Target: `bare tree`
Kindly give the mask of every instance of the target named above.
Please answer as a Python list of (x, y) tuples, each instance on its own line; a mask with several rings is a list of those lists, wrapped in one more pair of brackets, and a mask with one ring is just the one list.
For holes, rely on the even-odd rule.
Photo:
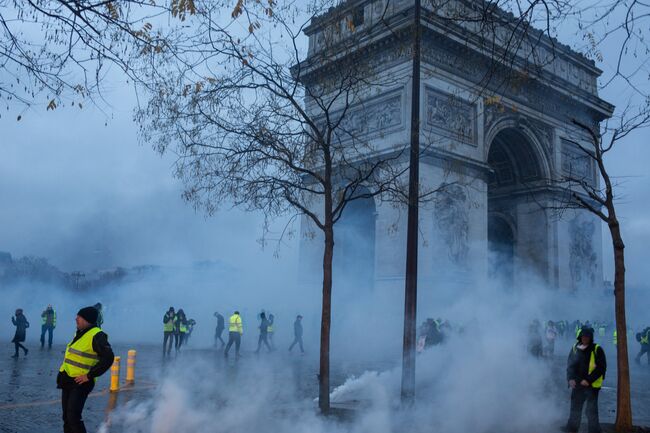
[(144, 53), (162, 49), (162, 36), (154, 27), (155, 21), (170, 15), (181, 20), (194, 11), (194, 0), (173, 0), (160, 4), (144, 0), (101, 1), (85, 0), (0, 0), (0, 100), (15, 104), (21, 111), (36, 104), (51, 110), (64, 104), (76, 105), (81, 108), (86, 99), (102, 93), (100, 83), (104, 79), (110, 65), (115, 65), (133, 81), (139, 78), (130, 68), (131, 59)]
[[(190, 35), (186, 30), (171, 47), (149, 57), (149, 102), (136, 113), (143, 139), (162, 153), (172, 152), (177, 155), (176, 174), (186, 185), (185, 198), (210, 214), (225, 204), (263, 212), (269, 218), (295, 213), (305, 216), (323, 236), (321, 341), (320, 348), (319, 405), (322, 412), (329, 412), (329, 376), (331, 301), (333, 281), (334, 228), (351, 202), (363, 199), (397, 197), (403, 173), (406, 169), (403, 144), (381, 149), (368, 139), (364, 127), (367, 123), (364, 102), (373, 89), (390, 84), (394, 78), (379, 80), (371, 60), (355, 49), (362, 34), (355, 29), (354, 17), (344, 11), (332, 18), (337, 29), (325, 35), (320, 48), (305, 62), (301, 32), (322, 8), (304, 10), (293, 4), (282, 7), (237, 2), (232, 20), (226, 19), (207, 3), (199, 7), (190, 21), (194, 28)], [(319, 74), (322, 67), (327, 68), (326, 80)]]
[(564, 177), (568, 200), (566, 204), (567, 208), (585, 209), (595, 215), (607, 225), (611, 235), (615, 267), (614, 286), (616, 330), (617, 334), (617, 393), (616, 432), (628, 432), (632, 430), (633, 424), (631, 405), (629, 363), (627, 341), (627, 327), (625, 303), (625, 259), (624, 250), (625, 246), (621, 232), (620, 223), (616, 212), (614, 184), (605, 164), (605, 156), (621, 141), (637, 130), (650, 127), (650, 104), (635, 112), (629, 108), (623, 111), (615, 127), (606, 129), (602, 132), (577, 120), (572, 121), (587, 137), (587, 141), (576, 140), (575, 144), (581, 152), (585, 159), (593, 164), (597, 176), (602, 180), (602, 184), (593, 178), (593, 170), (574, 170)]

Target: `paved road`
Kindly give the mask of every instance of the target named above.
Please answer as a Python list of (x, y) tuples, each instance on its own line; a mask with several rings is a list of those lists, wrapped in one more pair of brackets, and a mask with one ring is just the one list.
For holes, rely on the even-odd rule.
[[(317, 359), (315, 354), (304, 356), (289, 354), (284, 350), (258, 356), (248, 353), (238, 362), (231, 358), (227, 360), (216, 350), (191, 348), (167, 360), (163, 360), (158, 347), (142, 345), (138, 347), (136, 386), (132, 389), (118, 394), (115, 402), (106, 391), (109, 383), (108, 373), (98, 381), (94, 394), (87, 404), (84, 415), (89, 432), (96, 432), (109, 417), (113, 405), (117, 407), (121, 417), (113, 422), (110, 433), (126, 432), (125, 412), (137, 417), (138, 411), (151, 415), (153, 405), (146, 403), (154, 396), (162, 396), (170, 401), (157, 407), (172, 412), (174, 406), (181, 406), (183, 411), (190, 411), (207, 403), (221, 407), (237, 396), (237, 389), (260, 389), (257, 412), (270, 404), (279, 407), (313, 407), (313, 400), (317, 395)], [(62, 431), (60, 418), (59, 393), (55, 386), (55, 379), (62, 356), (63, 345), (55, 346), (52, 351), (41, 351), (37, 348), (32, 349), (26, 358), (11, 359), (12, 345), (2, 344), (0, 350), (0, 380), (0, 433), (49, 433)], [(634, 415), (636, 423), (650, 425), (650, 367), (632, 365)], [(601, 420), (613, 422), (616, 392), (612, 385), (616, 377), (612, 347), (609, 351), (610, 368), (606, 385), (601, 394)], [(351, 374), (360, 375), (368, 365), (334, 362), (332, 370), (332, 387), (339, 386)], [(563, 393), (560, 398), (566, 398), (563, 380), (565, 359), (563, 354), (555, 357), (551, 363), (553, 392)], [(186, 389), (193, 390), (190, 396), (175, 388), (160, 388), (167, 377), (172, 377)], [(389, 369), (399, 364), (394, 362), (373, 361), (372, 368), (379, 371)], [(113, 349), (125, 361), (127, 350), (133, 347), (116, 344)], [(632, 355), (636, 353), (636, 345), (631, 345)], [(238, 420), (229, 420), (235, 426)], [(197, 415), (198, 422), (205, 422)]]

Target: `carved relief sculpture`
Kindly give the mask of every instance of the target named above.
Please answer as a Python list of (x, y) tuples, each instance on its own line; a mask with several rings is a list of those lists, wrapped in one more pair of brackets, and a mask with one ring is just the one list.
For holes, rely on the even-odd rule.
[(458, 264), (464, 263), (469, 250), (468, 241), (469, 224), (468, 203), (468, 198), (464, 189), (458, 185), (447, 185), (442, 187), (441, 191), (437, 194), (434, 207), (435, 211), (437, 227), (440, 233), (441, 237), (448, 249), (448, 254), (453, 263)]

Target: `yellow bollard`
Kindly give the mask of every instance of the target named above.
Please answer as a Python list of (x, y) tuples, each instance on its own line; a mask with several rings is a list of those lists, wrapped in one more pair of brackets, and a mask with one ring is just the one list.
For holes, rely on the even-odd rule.
[(137, 350), (129, 350), (128, 353), (127, 364), (126, 383), (128, 384), (132, 384), (134, 383), (135, 373), (136, 351)]
[(115, 392), (119, 391), (119, 387), (120, 365), (120, 357), (115, 355), (113, 364), (111, 367), (111, 378), (110, 391)]

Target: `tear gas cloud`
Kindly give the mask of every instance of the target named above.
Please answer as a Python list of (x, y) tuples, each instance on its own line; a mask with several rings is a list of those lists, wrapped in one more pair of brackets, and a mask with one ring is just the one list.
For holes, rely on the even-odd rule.
[[(57, 340), (73, 334), (73, 317), (79, 307), (101, 301), (105, 308), (105, 328), (113, 342), (161, 344), (162, 316), (170, 305), (181, 308), (198, 323), (182, 363), (177, 362), (158, 371), (159, 383), (149, 398), (122, 403), (111, 416), (111, 426), (104, 425), (101, 431), (152, 432), (192, 431), (197, 432), (269, 429), (280, 432), (381, 432), (411, 431), (478, 432), (541, 431), (558, 425), (565, 415), (568, 394), (562, 394), (564, 372), (552, 371), (550, 364), (530, 357), (527, 351), (528, 324), (534, 319), (612, 319), (610, 299), (587, 303), (580, 295), (573, 297), (536, 285), (504, 292), (485, 281), (473, 284), (461, 293), (449, 293), (446, 282), (440, 281), (434, 287), (420, 286), (418, 323), (428, 316), (449, 319), (457, 329), (443, 343), (417, 356), (417, 403), (411, 410), (400, 409), (402, 293), (380, 293), (358, 286), (356, 293), (336, 293), (337, 287), (352, 287), (355, 276), (339, 275), (334, 290), (332, 334), (332, 403), (354, 402), (365, 409), (353, 422), (320, 418), (315, 409), (317, 360), (320, 311), (320, 288), (299, 283), (279, 258), (243, 267), (216, 262), (149, 270), (93, 293), (74, 294), (66, 289), (26, 282), (3, 288), (5, 296), (0, 313), (8, 317), (14, 306), (21, 305), (33, 324), (38, 323), (38, 314), (49, 301), (58, 308)], [(199, 349), (212, 345), (216, 310), (227, 316), (237, 308), (244, 319), (243, 360), (236, 365), (211, 361), (222, 354)], [(263, 308), (276, 316), (275, 341), (281, 353), (255, 357), (248, 355), (257, 346), (257, 315)], [(292, 337), (292, 322), (298, 312), (305, 317), (305, 344), (309, 355), (303, 358), (288, 358), (283, 354)], [(556, 343), (557, 354), (569, 350), (571, 339)]]

